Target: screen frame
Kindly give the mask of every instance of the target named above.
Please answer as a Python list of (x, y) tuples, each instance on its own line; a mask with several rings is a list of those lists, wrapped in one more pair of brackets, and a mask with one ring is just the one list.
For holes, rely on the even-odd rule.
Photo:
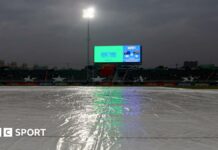
[[(141, 44), (127, 44), (123, 45), (95, 45), (93, 48), (93, 63), (96, 64), (114, 64), (123, 65), (121, 64), (126, 65), (141, 65), (142, 63), (142, 57), (143, 53), (142, 52), (143, 48)], [(140, 48), (140, 62), (95, 62), (95, 57), (94, 59), (95, 55), (95, 47), (97, 47), (98, 46), (139, 46)]]

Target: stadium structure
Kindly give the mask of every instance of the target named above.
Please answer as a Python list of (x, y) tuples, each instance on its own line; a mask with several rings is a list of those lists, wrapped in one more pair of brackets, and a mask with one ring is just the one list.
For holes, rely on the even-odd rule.
[(70, 69), (60, 69), (52, 68), (54, 69), (49, 69), (45, 67), (32, 68), (24, 67), (17, 67), (13, 62), (13, 65), (5, 65), (2, 63), (0, 63), (0, 85), (39, 85), (43, 86), (54, 85), (131, 85), (154, 86), (199, 86), (203, 87), (214, 86), (218, 86), (218, 68), (214, 65), (198, 65), (198, 61), (186, 61), (182, 67), (171, 68), (160, 66), (151, 69), (147, 69), (141, 68), (142, 60), (142, 47), (139, 45), (120, 45), (116, 46), (94, 46), (94, 65), (90, 65), (80, 70)]

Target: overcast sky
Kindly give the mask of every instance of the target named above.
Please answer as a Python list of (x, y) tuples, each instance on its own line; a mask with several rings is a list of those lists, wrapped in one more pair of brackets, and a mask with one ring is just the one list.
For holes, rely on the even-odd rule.
[(96, 17), (91, 23), (91, 33), (92, 45), (143, 44), (143, 67), (153, 67), (158, 65), (175, 66), (177, 63), (181, 65), (184, 60), (197, 60), (203, 64), (213, 63), (218, 64), (218, 0), (94, 0), (90, 1), (84, 0), (0, 0), (0, 60), (10, 61), (25, 62), (32, 64), (40, 64), (54, 66), (62, 66), (69, 63), (71, 67), (80, 68), (84, 66), (86, 62), (86, 20), (82, 19), (82, 9), (87, 6), (91, 5), (95, 7), (97, 12)]

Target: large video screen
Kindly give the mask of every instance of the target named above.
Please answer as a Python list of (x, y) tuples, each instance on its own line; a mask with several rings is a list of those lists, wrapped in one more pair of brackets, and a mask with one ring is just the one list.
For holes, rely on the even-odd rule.
[(141, 63), (141, 58), (142, 52), (141, 45), (120, 45), (118, 46), (95, 46), (94, 49), (94, 63), (131, 63)]

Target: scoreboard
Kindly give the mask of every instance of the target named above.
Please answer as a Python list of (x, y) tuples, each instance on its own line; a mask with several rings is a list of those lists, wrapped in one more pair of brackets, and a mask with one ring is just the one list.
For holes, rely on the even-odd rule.
[(115, 46), (95, 46), (94, 49), (94, 63), (124, 63), (132, 64), (141, 63), (142, 55), (142, 50), (141, 45), (119, 45)]

